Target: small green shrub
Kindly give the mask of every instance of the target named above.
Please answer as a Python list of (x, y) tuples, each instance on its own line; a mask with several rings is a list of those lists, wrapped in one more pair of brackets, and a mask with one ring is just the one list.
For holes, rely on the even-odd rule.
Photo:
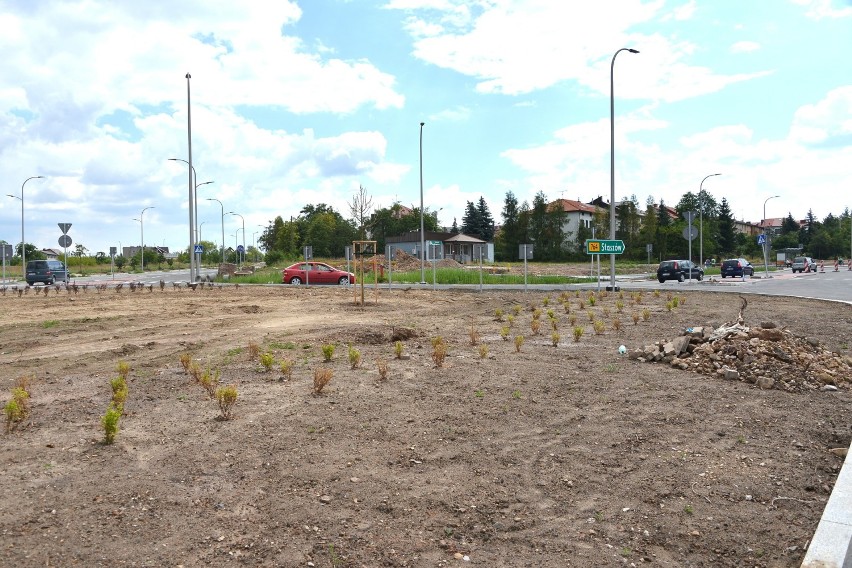
[(553, 347), (557, 347), (560, 340), (560, 335), (558, 332), (554, 331), (551, 335), (551, 339)]
[(404, 347), (402, 341), (397, 340), (394, 345), (394, 353), (396, 358), (399, 359), (401, 358), (403, 353)]
[(117, 365), (117, 371), (120, 377), (122, 377), (126, 380), (129, 374), (130, 368), (129, 364), (121, 360)]
[(128, 392), (128, 387), (124, 376), (120, 375), (110, 381), (112, 392), (112, 403), (119, 411), (123, 412), (123, 408), (127, 398)]
[(502, 309), (498, 308), (496, 309), (495, 310), (495, 320), (499, 322), (503, 322), (503, 316), (504, 314)]
[(573, 329), (573, 334), (574, 340), (575, 342), (579, 342), (581, 337), (584, 335), (584, 328), (581, 326), (575, 326)]
[(274, 364), (274, 358), (273, 353), (267, 352), (260, 355), (260, 362), (265, 372), (269, 372), (272, 368)]
[(480, 359), (487, 359), (489, 350), (487, 344), (483, 343), (481, 344), (480, 344), (478, 348)]
[(101, 423), (104, 430), (104, 443), (108, 445), (113, 443), (118, 432), (119, 420), (122, 414), (121, 410), (112, 405), (111, 404), (102, 418)]
[(597, 319), (593, 322), (593, 328), (594, 332), (596, 335), (600, 335), (604, 333), (605, 327), (605, 323), (603, 320)]
[(359, 366), (361, 362), (361, 352), (350, 344), (348, 348), (348, 358), (350, 365), (353, 370)]
[(238, 397), (237, 385), (231, 384), (230, 385), (219, 387), (215, 389), (215, 397), (223, 419), (229, 421), (232, 417), (232, 411)]
[(520, 352), (523, 344), (525, 340), (524, 336), (520, 335), (516, 335), (514, 339), (514, 343), (516, 352)]
[(510, 327), (508, 326), (502, 326), (500, 331), (500, 335), (503, 340), (508, 340), (509, 335), (510, 331)]
[(651, 315), (650, 311), (648, 308), (644, 308), (642, 312), (642, 315), (643, 321), (647, 321), (650, 319), (650, 315)]
[(208, 368), (200, 375), (199, 382), (205, 390), (210, 398), (215, 398), (217, 388), (220, 382), (220, 371), (216, 369), (214, 373)]
[(325, 363), (326, 362), (330, 362), (332, 360), (335, 350), (335, 344), (326, 344), (321, 347)]

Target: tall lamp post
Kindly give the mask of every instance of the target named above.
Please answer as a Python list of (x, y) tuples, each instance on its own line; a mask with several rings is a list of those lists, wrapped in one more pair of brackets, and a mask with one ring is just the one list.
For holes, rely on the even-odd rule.
[(220, 262), (223, 263), (225, 262), (224, 251), (225, 238), (224, 225), (224, 208), (222, 203), (219, 199), (213, 198), (207, 198), (207, 200), (219, 202), (221, 209), (221, 228), (222, 232), (221, 251), (221, 257)]
[(134, 219), (140, 222), (141, 253), (140, 255), (141, 263), (141, 269), (144, 275), (144, 248), (145, 250), (144, 241), (144, 212), (149, 209), (155, 208), (154, 206), (150, 206), (145, 208), (141, 211), (139, 219)]
[(425, 284), (425, 236), (424, 213), (423, 177), (423, 127), (426, 122), (420, 122), (419, 153), (420, 175), (420, 241), (421, 247), (420, 251), (421, 255), (421, 284)]
[(244, 263), (245, 255), (245, 225), (243, 216), (235, 212), (231, 211), (232, 212), (228, 212), (225, 214), (234, 215), (240, 217), (242, 221), (243, 241), (243, 257), (242, 255), (243, 260), (242, 263)]
[(38, 176), (33, 176), (26, 179), (22, 184), (20, 197), (10, 194), (6, 194), (10, 197), (21, 200), (21, 244), (22, 266), (22, 276), (25, 281), (26, 279), (26, 264), (25, 241), (24, 207), (24, 188), (27, 182), (33, 179), (42, 179), (45, 177), (40, 175)]
[(763, 228), (765, 240), (763, 247), (764, 251), (764, 255), (765, 275), (768, 279), (768, 251), (770, 248), (770, 237), (769, 233), (766, 228), (766, 203), (771, 199), (776, 198), (781, 196), (776, 195), (767, 198), (764, 203), (763, 212)]
[(703, 191), (703, 184), (707, 178), (722, 175), (719, 173), (714, 173), (716, 174), (711, 174), (704, 177), (700, 185), (699, 196), (700, 226), (700, 244), (699, 261), (699, 265), (703, 265), (704, 261), (703, 252), (703, 210), (704, 206)]
[[(617, 55), (623, 51), (627, 51), (636, 54), (640, 51), (630, 48), (621, 48), (614, 53), (611, 63), (611, 86), (610, 101), (611, 135), (611, 188), (610, 211), (610, 239), (615, 241), (616, 235), (615, 202), (615, 183), (614, 179), (615, 171), (615, 147), (614, 124), (614, 66)], [(615, 254), (610, 254), (610, 285), (606, 289), (610, 291), (617, 291), (615, 276)]]

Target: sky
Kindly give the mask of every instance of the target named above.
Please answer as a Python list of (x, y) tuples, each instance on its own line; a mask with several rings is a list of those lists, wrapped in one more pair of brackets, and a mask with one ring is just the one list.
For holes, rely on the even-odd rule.
[(68, 235), (92, 253), (141, 243), (184, 249), (189, 245), (189, 179), (187, 165), (169, 158), (189, 159), (187, 110), (191, 118), (192, 161), (198, 177), (198, 207), (201, 238), (220, 244), (223, 222), (226, 245), (250, 244), (277, 215), (288, 220), (308, 204), (326, 203), (349, 219), (352, 196), (364, 185), (375, 207), (421, 206), (421, 148), (423, 204), (445, 227), (462, 220), (466, 203), (483, 197), (498, 224), (507, 192), (530, 203), (536, 193), (586, 202), (610, 195), (610, 71), (614, 55), (615, 197), (676, 204), (684, 193), (704, 187), (718, 202), (725, 196), (736, 219), (758, 222), (765, 217), (841, 214), (852, 202), (852, 0), (614, 0), (608, 3), (567, 0), (145, 0), (1, 0), (0, 27), (0, 239), (20, 243), (22, 184), (26, 241), (40, 248), (58, 248), (59, 223), (72, 223)]

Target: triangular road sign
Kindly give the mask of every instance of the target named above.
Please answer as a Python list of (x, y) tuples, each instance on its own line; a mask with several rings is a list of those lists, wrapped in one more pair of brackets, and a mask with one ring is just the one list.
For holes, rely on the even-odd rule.
[(68, 230), (72, 227), (71, 223), (58, 223), (58, 225), (61, 230), (63, 234), (67, 234)]

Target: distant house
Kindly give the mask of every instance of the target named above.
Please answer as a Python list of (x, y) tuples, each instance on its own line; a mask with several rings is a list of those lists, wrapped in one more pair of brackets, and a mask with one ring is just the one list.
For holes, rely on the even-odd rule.
[(762, 233), (765, 229), (765, 231), (774, 237), (781, 234), (781, 230), (783, 223), (783, 218), (770, 218), (768, 219), (763, 219), (758, 225)]
[(41, 253), (45, 255), (46, 259), (50, 260), (54, 260), (58, 259), (64, 255), (64, 252), (56, 249), (48, 248), (44, 248), (46, 249), (41, 249)]
[[(461, 233), (425, 231), (424, 238), (426, 249), (426, 259), (431, 260), (434, 254), (436, 259), (452, 258), (460, 262), (470, 262), (477, 257), (474, 250), (476, 245), (485, 245), (486, 249), (483, 257), (484, 261), (492, 262), (494, 258), (494, 247), (493, 242), (489, 242)], [(421, 257), (420, 251), (421, 241), (419, 229), (384, 239), (387, 244), (412, 256)], [(440, 243), (435, 249), (431, 248), (429, 243)]]
[(548, 210), (552, 211), (560, 209), (565, 212), (565, 220), (563, 224), (563, 232), (566, 236), (566, 240), (576, 241), (580, 228), (590, 229), (593, 225), (594, 221), (594, 216), (599, 207), (596, 205), (583, 203), (579, 201), (566, 199), (558, 199), (548, 205)]

